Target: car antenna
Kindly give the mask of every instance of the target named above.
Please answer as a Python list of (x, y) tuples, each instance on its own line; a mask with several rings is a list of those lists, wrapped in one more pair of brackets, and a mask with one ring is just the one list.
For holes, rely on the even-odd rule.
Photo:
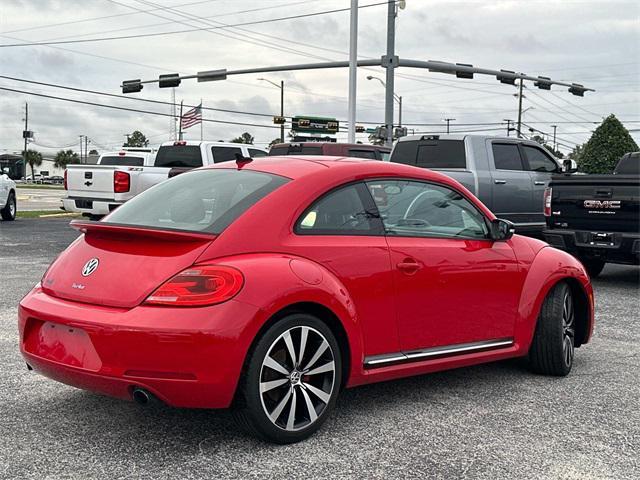
[(239, 168), (240, 168), (245, 164), (251, 162), (253, 159), (250, 157), (244, 157), (241, 153), (237, 153), (235, 154), (236, 162)]

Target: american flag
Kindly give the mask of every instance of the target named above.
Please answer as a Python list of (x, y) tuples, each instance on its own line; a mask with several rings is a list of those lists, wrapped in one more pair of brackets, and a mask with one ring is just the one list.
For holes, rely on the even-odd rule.
[(181, 120), (181, 128), (185, 129), (202, 122), (202, 102), (198, 106), (191, 109), (182, 115)]

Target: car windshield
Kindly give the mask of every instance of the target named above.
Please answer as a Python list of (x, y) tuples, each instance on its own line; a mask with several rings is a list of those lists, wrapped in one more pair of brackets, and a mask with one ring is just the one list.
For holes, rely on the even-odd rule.
[(252, 171), (231, 169), (211, 169), (188, 172), (161, 183), (130, 200), (105, 218), (105, 222), (110, 223), (176, 230), (205, 232), (217, 234), (221, 232), (254, 204), (290, 180), (276, 175)]

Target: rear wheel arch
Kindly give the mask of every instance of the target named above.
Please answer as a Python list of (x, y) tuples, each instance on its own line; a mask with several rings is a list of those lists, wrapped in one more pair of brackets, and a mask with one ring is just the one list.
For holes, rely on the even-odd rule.
[[(251, 355), (257, 344), (267, 330), (281, 320), (293, 314), (306, 314), (314, 316), (325, 324), (335, 336), (339, 346), (342, 359), (342, 377), (341, 388), (347, 384), (350, 375), (351, 363), (351, 348), (346, 330), (338, 315), (332, 310), (325, 305), (315, 302), (298, 302), (287, 305), (271, 315), (261, 326), (255, 335), (249, 347), (246, 352), (241, 373), (241, 377), (245, 375)], [(239, 388), (240, 382), (238, 382), (234, 399), (234, 404), (238, 399)]]
[(556, 282), (556, 284), (564, 281), (569, 285), (574, 301), (576, 324), (576, 331), (575, 346), (578, 347), (587, 341), (589, 336), (591, 315), (588, 295), (579, 281), (572, 277), (566, 277)]

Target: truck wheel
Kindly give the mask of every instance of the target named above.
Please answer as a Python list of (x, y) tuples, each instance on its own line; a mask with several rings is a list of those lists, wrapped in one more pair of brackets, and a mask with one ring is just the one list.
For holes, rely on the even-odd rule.
[(605, 261), (597, 259), (581, 259), (581, 263), (582, 262), (590, 277), (593, 278), (597, 277), (602, 271), (605, 265)]
[(534, 337), (529, 352), (529, 362), (533, 372), (555, 376), (566, 376), (571, 370), (574, 357), (575, 325), (575, 306), (571, 290), (568, 284), (564, 282), (560, 282), (549, 292), (543, 303), (537, 322)]
[(273, 325), (264, 333), (250, 353), (239, 388), (239, 394), (234, 406), (234, 416), (239, 425), (248, 432), (265, 440), (282, 444), (298, 442), (308, 437), (318, 430), (333, 408), (340, 388), (342, 367), (340, 351), (336, 338), (326, 324), (313, 316), (301, 313), (287, 316)]
[(17, 207), (16, 206), (16, 200), (14, 192), (10, 192), (5, 206), (1, 211), (0, 209), (0, 214), (3, 220), (7, 221), (11, 221), (15, 220), (16, 216)]

